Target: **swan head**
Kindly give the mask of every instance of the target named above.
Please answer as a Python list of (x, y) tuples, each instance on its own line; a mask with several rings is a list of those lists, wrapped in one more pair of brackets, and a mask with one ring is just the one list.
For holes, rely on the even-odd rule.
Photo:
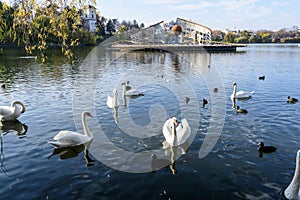
[(236, 86), (237, 85), (236, 82), (233, 82), (233, 86)]
[(86, 116), (93, 117), (91, 113), (86, 111), (81, 114), (84, 116)]
[(173, 117), (172, 120), (172, 122), (175, 126), (176, 128), (179, 124), (178, 121), (176, 117)]
[(15, 101), (13, 101), (11, 105), (11, 107), (13, 107), (17, 105), (20, 105), (21, 107), (21, 113), (24, 113), (26, 109), (23, 103), (17, 100)]
[(116, 88), (113, 90), (113, 94), (115, 95), (118, 95), (118, 92)]

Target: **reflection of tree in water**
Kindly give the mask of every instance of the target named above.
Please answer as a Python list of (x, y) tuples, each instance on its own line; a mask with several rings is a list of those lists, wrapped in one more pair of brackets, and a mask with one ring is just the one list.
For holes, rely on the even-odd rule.
[(172, 65), (176, 71), (180, 72), (181, 68), (180, 58), (179, 58), (178, 54), (172, 53), (171, 56), (172, 61)]

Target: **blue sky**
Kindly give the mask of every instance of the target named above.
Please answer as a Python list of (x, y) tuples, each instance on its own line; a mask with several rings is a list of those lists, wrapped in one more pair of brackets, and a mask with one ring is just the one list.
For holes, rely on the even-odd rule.
[(218, 29), (222, 30), (226, 29), (235, 30), (242, 30), (246, 29), (257, 30), (265, 29), (272, 30), (278, 30), (282, 28), (290, 28), (295, 25), (300, 27), (300, 16), (299, 12), (300, 4), (299, 0), (230, 0), (146, 0), (97, 0), (97, 9), (100, 14), (107, 18), (117, 18), (120, 22), (123, 20), (137, 20), (138, 24), (143, 22), (146, 26), (162, 21), (168, 22), (179, 17), (205, 25), (213, 29)]

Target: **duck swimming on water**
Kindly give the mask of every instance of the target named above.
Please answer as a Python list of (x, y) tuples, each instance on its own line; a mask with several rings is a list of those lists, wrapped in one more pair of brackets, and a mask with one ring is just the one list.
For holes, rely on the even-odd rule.
[(289, 95), (288, 98), (287, 103), (294, 103), (298, 102), (298, 99), (290, 97)]
[(263, 142), (259, 142), (258, 145), (259, 146), (258, 149), (259, 153), (259, 157), (263, 157), (264, 152), (265, 153), (267, 154), (275, 152), (277, 149), (277, 147), (271, 146), (265, 146)]
[(237, 113), (241, 113), (245, 114), (249, 112), (245, 109), (243, 109), (238, 106), (236, 106), (236, 111)]

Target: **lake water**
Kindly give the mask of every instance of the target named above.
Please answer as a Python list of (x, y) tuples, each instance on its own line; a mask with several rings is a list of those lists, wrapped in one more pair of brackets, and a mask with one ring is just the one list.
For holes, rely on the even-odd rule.
[[(284, 199), (283, 192), (293, 178), (296, 152), (300, 147), (300, 139), (299, 104), (286, 104), (287, 96), (300, 97), (300, 48), (296, 45), (249, 45), (235, 53), (192, 53), (184, 52), (176, 53), (159, 51), (155, 52), (120, 52), (105, 50), (101, 47), (80, 50), (79, 62), (74, 66), (67, 64), (64, 59), (56, 55), (42, 66), (36, 59), (20, 58), (25, 53), (9, 49), (9, 55), (0, 57), (0, 84), (5, 83), (6, 88), (0, 88), (0, 105), (8, 105), (14, 100), (21, 100), (26, 105), (26, 112), (19, 117), (19, 122), (1, 124), (1, 152), (0, 191), (1, 199), (184, 199), (266, 199)], [(82, 132), (82, 127), (80, 113), (85, 110), (90, 111), (94, 118), (87, 118), (87, 123), (94, 136), (89, 152), (92, 163), (86, 161), (83, 147), (70, 148), (53, 155), (54, 147), (48, 143), (60, 130), (69, 130)], [(163, 149), (162, 125), (171, 116), (175, 116), (181, 121), (184, 117), (188, 120), (192, 134), (185, 146), (186, 154), (182, 155), (181, 148)], [(232, 108), (231, 98), (233, 81), (237, 83), (238, 90), (255, 91), (251, 99), (243, 101), (237, 101), (237, 105), (248, 110), (247, 114), (236, 114)], [(122, 82), (128, 81), (131, 86), (145, 94), (137, 98), (122, 98)], [(260, 141), (278, 148), (276, 152), (259, 157), (257, 146)], [(106, 106), (107, 95), (111, 96), (114, 88), (118, 90), (119, 108), (111, 109)], [(173, 166), (167, 166), (172, 156), (177, 158)], [(208, 104), (202, 109), (202, 98), (207, 98)], [(257, 78), (262, 75), (266, 77), (264, 81)], [(186, 102), (186, 96), (191, 99)]]

